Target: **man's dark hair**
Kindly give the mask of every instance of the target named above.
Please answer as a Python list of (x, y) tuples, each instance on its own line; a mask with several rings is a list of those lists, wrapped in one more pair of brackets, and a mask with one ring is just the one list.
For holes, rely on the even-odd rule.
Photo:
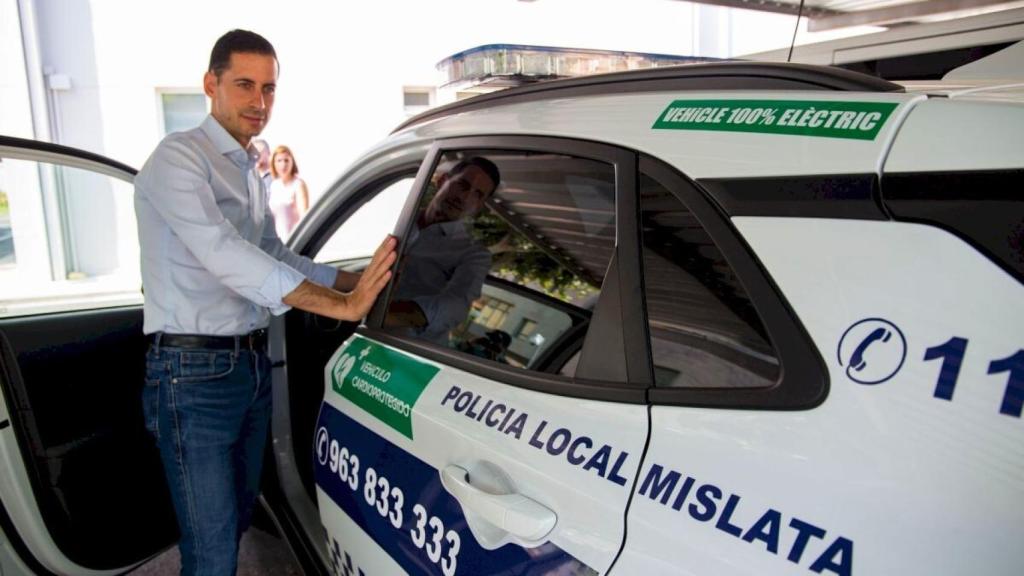
[(492, 162), (483, 157), (475, 156), (461, 160), (454, 165), (448, 173), (453, 176), (460, 173), (470, 166), (475, 166), (481, 169), (494, 183), (494, 188), (491, 192), (492, 195), (500, 183), (500, 173), (496, 165)]
[(251, 31), (236, 29), (228, 32), (217, 40), (211, 52), (209, 66), (209, 71), (219, 78), (223, 72), (230, 64), (230, 58), (233, 53), (252, 53), (271, 56), (277, 59), (276, 53), (271, 43), (263, 37)]

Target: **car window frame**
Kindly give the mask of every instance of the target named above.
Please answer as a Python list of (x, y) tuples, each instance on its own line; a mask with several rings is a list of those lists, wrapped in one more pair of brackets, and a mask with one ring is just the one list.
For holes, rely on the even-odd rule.
[[(723, 209), (703, 187), (666, 163), (649, 155), (639, 154), (637, 176), (644, 174), (654, 179), (689, 209), (719, 250), (747, 293), (765, 328), (780, 364), (780, 375), (773, 386), (737, 388), (665, 388), (651, 387), (648, 391), (649, 402), (654, 405), (683, 406), (732, 409), (781, 410), (807, 410), (818, 406), (827, 398), (829, 390), (828, 372), (820, 353), (784, 296), (753, 251), (733, 225)], [(647, 327), (646, 308), (646, 291), (641, 290), (640, 297), (644, 300), (642, 317), (645, 331)], [(649, 335), (645, 335), (644, 342), (648, 349), (648, 361), (653, 370), (653, 357), (650, 347)], [(633, 258), (642, 263), (642, 244)]]
[[(435, 140), (421, 165), (409, 197), (396, 226), (401, 250), (414, 222), (416, 212), (430, 179), (445, 153), (461, 150), (537, 151), (564, 154), (608, 163), (614, 167), (616, 191), (616, 244), (583, 345), (584, 352), (575, 377), (526, 370), (481, 359), (431, 343), (382, 329), (383, 321), (394, 286), (393, 281), (383, 290), (360, 332), (367, 337), (444, 364), (508, 385), (564, 396), (644, 405), (647, 401), (646, 389), (653, 380), (645, 344), (630, 335), (637, 327), (624, 330), (625, 319), (640, 313), (641, 300), (626, 297), (640, 292), (639, 264), (617, 255), (624, 249), (631, 254), (635, 252), (638, 241), (636, 210), (636, 152), (607, 144), (562, 137), (506, 135), (480, 135)], [(609, 379), (592, 377), (598, 375), (612, 375)], [(608, 353), (619, 349), (622, 355)]]
[[(307, 312), (292, 310), (288, 314), (271, 317), (269, 331), (269, 351), (272, 362), (272, 380), (274, 384), (274, 411), (270, 433), (278, 448), (271, 463), (278, 486), (264, 488), (273, 492), (272, 497), (285, 513), (278, 518), (290, 524), (296, 535), (289, 544), (302, 547), (323, 566), (329, 565), (326, 549), (316, 543), (322, 542), (322, 534), (313, 529), (321, 523), (314, 496), (308, 493), (299, 472), (308, 444), (298, 441), (293, 427), (296, 407), (290, 389), (299, 381), (291, 368), (296, 362), (289, 363), (287, 340), (289, 315), (309, 315), (313, 321), (323, 321), (324, 325), (339, 329), (343, 323)], [(417, 173), (428, 149), (427, 145), (417, 142), (380, 149), (351, 165), (341, 177), (328, 187), (319, 200), (312, 205), (309, 212), (299, 223), (286, 244), (297, 253), (312, 259), (340, 227), (344, 226), (359, 209), (393, 183)]]

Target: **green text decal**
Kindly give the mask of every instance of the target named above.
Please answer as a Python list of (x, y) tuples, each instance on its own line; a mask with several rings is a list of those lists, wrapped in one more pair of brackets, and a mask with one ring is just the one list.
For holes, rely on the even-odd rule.
[(875, 138), (893, 110), (897, 107), (896, 103), (821, 101), (760, 100), (676, 100), (669, 105), (654, 123), (652, 129), (704, 130), (749, 132), (871, 140)]
[(409, 438), (413, 438), (411, 412), (422, 392), (439, 370), (439, 368), (355, 335), (332, 367), (331, 374), (332, 389), (381, 421)]

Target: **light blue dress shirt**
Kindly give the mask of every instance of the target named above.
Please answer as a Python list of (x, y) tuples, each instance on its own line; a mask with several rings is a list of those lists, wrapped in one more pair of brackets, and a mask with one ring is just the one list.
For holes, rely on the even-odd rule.
[(281, 301), (306, 278), (325, 286), (333, 285), (337, 270), (293, 253), (278, 238), (268, 204), (268, 195), (255, 169), (258, 158), (255, 148), (245, 149), (210, 115), (198, 128), (169, 135), (159, 145), (135, 178), (135, 204), (141, 247), (141, 267), (144, 290), (144, 332), (148, 334), (160, 331), (175, 334), (239, 335), (269, 325), (269, 313), (282, 314), (290, 308)]
[(412, 335), (447, 346), (450, 331), (466, 319), (473, 301), (480, 297), (484, 281), (491, 267), (491, 254), (486, 248), (473, 239), (462, 220), (433, 224), (421, 229), (415, 227), (410, 236), (404, 260), (400, 267), (398, 286), (394, 300), (411, 300), (419, 306), (427, 321), (427, 325), (410, 331)]

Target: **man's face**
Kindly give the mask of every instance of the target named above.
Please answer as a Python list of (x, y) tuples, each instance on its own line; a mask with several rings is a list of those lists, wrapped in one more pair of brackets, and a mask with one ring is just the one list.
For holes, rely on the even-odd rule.
[(484, 206), (484, 202), (493, 191), (495, 187), (493, 180), (479, 167), (470, 165), (458, 173), (442, 176), (437, 193), (431, 201), (426, 210), (426, 220), (428, 224), (453, 221), (474, 216)]
[(211, 98), (211, 114), (243, 147), (247, 147), (251, 139), (261, 133), (269, 120), (273, 106), (278, 69), (276, 59), (272, 56), (253, 53), (242, 53), (236, 52), (231, 55), (229, 66), (218, 77), (211, 72), (207, 72), (204, 78), (204, 90), (207, 96)]

